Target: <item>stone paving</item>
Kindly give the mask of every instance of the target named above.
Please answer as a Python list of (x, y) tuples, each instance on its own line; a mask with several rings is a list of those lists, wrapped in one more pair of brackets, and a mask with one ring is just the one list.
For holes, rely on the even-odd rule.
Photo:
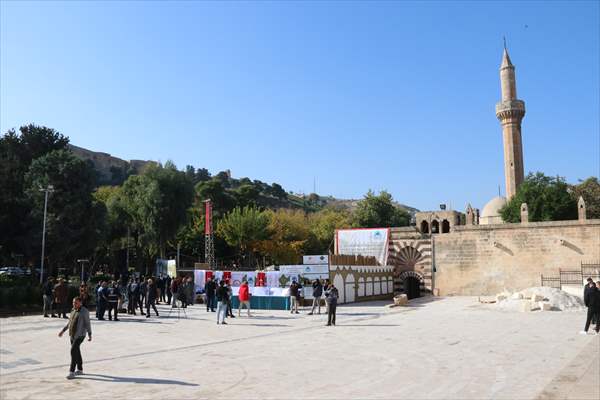
[(527, 314), (492, 310), (482, 305), (474, 297), (420, 298), (407, 307), (389, 309), (381, 302), (362, 303), (339, 307), (337, 327), (324, 327), (326, 315), (291, 314), (283, 311), (256, 310), (253, 318), (242, 317), (230, 320), (227, 326), (216, 325), (214, 313), (207, 313), (201, 304), (188, 308), (186, 318), (171, 314), (166, 306), (159, 306), (160, 318), (146, 318), (121, 315), (121, 322), (93, 321), (93, 341), (82, 344), (85, 375), (70, 381), (65, 379), (69, 364), (68, 339), (56, 337), (65, 321), (34, 316), (0, 319), (0, 399), (230, 399), (557, 399), (561, 398), (600, 399), (600, 336), (579, 336), (586, 315), (582, 312), (543, 312)]

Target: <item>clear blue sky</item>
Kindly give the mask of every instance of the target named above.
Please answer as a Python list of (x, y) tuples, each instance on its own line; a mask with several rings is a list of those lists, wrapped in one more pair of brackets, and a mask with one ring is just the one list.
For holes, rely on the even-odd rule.
[(338, 2), (64, 2), (1, 2), (1, 131), (30, 122), (51, 127), (70, 137), (73, 144), (127, 159), (173, 160), (181, 169), (187, 164), (207, 168), (213, 173), (230, 168), (234, 176), (281, 183), (287, 190), (311, 192), (315, 176), (318, 193), (358, 199), (369, 189), (388, 189), (398, 201), (422, 209), (434, 209), (443, 201), (462, 211), (468, 201), (480, 208), (504, 186), (501, 129), (493, 110), (500, 97), (499, 74), (503, 35), (507, 36), (509, 49), (517, 74), (518, 96), (526, 102), (527, 112), (523, 124), (525, 169), (564, 176), (571, 181), (599, 174), (600, 133), (599, 32), (600, 10), (598, 2)]

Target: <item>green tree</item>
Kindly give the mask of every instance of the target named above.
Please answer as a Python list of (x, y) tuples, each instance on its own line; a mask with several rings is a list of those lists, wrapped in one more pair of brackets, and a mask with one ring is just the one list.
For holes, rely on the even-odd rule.
[(597, 177), (591, 177), (575, 185), (571, 186), (571, 190), (575, 200), (578, 201), (580, 195), (584, 199), (586, 206), (586, 210), (587, 218), (594, 219), (600, 219), (600, 183)]
[[(25, 192), (25, 176), (31, 165), (32, 161), (55, 150), (67, 150), (69, 139), (52, 129), (31, 124), (20, 128), (18, 133), (13, 129), (6, 132), (0, 139), (0, 192), (0, 242), (3, 246), (0, 250), (0, 260), (9, 258), (10, 253), (24, 254), (28, 258), (37, 255), (38, 245), (33, 246), (32, 241), (29, 236), (28, 215), (33, 206)], [(35, 254), (31, 253), (35, 248)]]
[(273, 183), (271, 186), (270, 190), (270, 194), (277, 198), (281, 200), (285, 200), (287, 198), (287, 194), (285, 190), (282, 187), (282, 186), (277, 183)]
[(147, 271), (156, 256), (165, 257), (168, 241), (173, 239), (183, 225), (187, 223), (188, 215), (188, 209), (191, 205), (193, 200), (193, 185), (184, 172), (177, 170), (174, 164), (168, 162), (163, 166), (154, 164), (147, 167), (141, 175), (130, 176), (123, 186), (118, 207), (123, 209), (127, 216), (126, 220), (131, 224), (130, 229), (137, 247), (142, 255)]
[(265, 212), (269, 219), (268, 228), (269, 237), (262, 241), (259, 248), (262, 252), (270, 256), (271, 260), (277, 264), (297, 264), (307, 245), (310, 237), (310, 231), (307, 216), (303, 211), (299, 210), (280, 209), (275, 211), (269, 210)]
[(367, 228), (408, 226), (410, 221), (410, 215), (406, 210), (394, 205), (392, 196), (386, 191), (381, 191), (379, 195), (375, 195), (370, 189), (362, 200), (358, 202), (358, 204), (353, 216), (353, 226)]
[(520, 222), (520, 208), (522, 203), (528, 203), (529, 221), (535, 222), (540, 221), (552, 221), (577, 219), (577, 205), (575, 200), (569, 191), (569, 186), (562, 177), (549, 177), (540, 172), (528, 174), (516, 193), (500, 211), (503, 221), (513, 223)]
[(88, 164), (76, 157), (69, 150), (57, 150), (35, 159), (25, 177), (26, 193), (33, 206), (30, 213), (31, 220), (36, 222), (31, 227), (30, 238), (35, 238), (36, 242), (41, 239), (40, 225), (42, 226), (44, 203), (44, 193), (39, 191), (40, 187), (54, 186), (54, 192), (50, 195), (48, 203), (46, 254), (50, 265), (57, 265), (63, 263), (73, 263), (78, 258), (90, 257), (98, 243), (98, 239), (103, 235), (106, 210), (103, 204), (95, 199), (92, 195), (95, 185), (95, 174)]
[(234, 191), (234, 195), (238, 206), (243, 207), (249, 206), (256, 207), (257, 205), (260, 194), (260, 190), (251, 183), (243, 184)]
[(221, 237), (231, 246), (236, 248), (245, 261), (244, 264), (248, 265), (252, 263), (251, 256), (255, 252), (260, 241), (264, 240), (268, 235), (267, 227), (269, 222), (268, 216), (263, 212), (253, 207), (247, 207), (241, 208), (237, 207), (225, 215), (217, 224), (217, 234)]
[(332, 245), (335, 232), (336, 229), (351, 228), (351, 215), (346, 211), (340, 210), (336, 210), (332, 208), (327, 208), (323, 210), (309, 215), (308, 218), (311, 235), (310, 248), (306, 250), (313, 254), (326, 254)]
[(211, 199), (213, 206), (213, 211), (216, 218), (232, 210), (235, 205), (235, 200), (226, 190), (222, 183), (219, 179), (211, 179), (211, 180), (197, 184), (195, 188), (196, 194), (200, 201)]

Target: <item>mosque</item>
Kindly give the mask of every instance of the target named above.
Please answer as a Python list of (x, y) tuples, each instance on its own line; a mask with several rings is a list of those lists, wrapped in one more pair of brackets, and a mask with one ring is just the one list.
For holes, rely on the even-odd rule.
[(521, 123), (525, 113), (525, 103), (517, 97), (515, 69), (505, 46), (500, 67), (501, 99), (496, 106), (496, 115), (502, 127), (506, 197), (493, 197), (480, 211), (469, 204), (464, 212), (443, 209), (416, 213), (414, 227), (390, 228), (390, 237), (388, 251), (388, 265), (393, 267), (394, 293), (406, 293), (411, 297), (417, 297), (425, 293), (474, 295), (498, 293), (503, 290), (520, 289), (543, 284), (543, 276), (560, 274), (560, 269), (583, 270), (585, 264), (600, 267), (600, 219), (587, 220), (583, 198), (578, 203), (579, 219), (572, 221), (529, 222), (527, 204), (521, 205), (521, 223), (505, 223), (499, 212), (515, 194), (524, 180), (524, 169), (521, 130)]

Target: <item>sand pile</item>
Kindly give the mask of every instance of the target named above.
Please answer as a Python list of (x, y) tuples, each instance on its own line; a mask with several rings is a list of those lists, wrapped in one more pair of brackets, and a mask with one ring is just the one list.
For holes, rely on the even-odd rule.
[(495, 307), (499, 309), (511, 311), (535, 311), (542, 310), (546, 311), (550, 310), (555, 311), (579, 311), (585, 308), (582, 298), (570, 294), (559, 289), (547, 287), (531, 287), (515, 293), (504, 292), (497, 295), (496, 300)]

